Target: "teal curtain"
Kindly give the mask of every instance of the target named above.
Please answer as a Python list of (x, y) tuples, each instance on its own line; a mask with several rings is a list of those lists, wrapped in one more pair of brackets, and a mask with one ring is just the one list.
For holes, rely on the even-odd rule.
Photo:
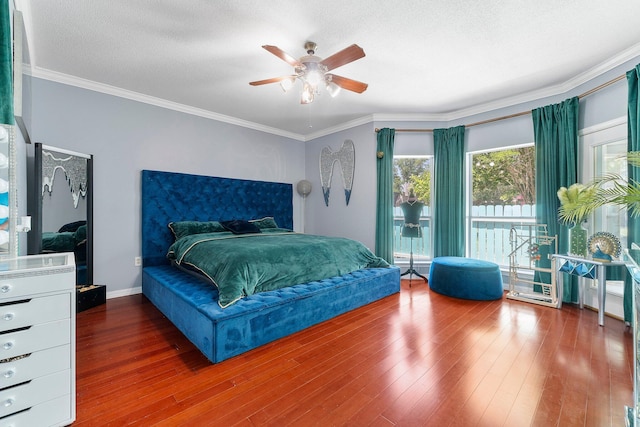
[(444, 256), (465, 256), (465, 151), (464, 142), (465, 126), (459, 126), (447, 129), (434, 129), (434, 183), (433, 216), (434, 226), (433, 257)]
[[(628, 151), (640, 151), (640, 89), (639, 85), (640, 71), (640, 64), (626, 73), (628, 88)], [(625, 322), (631, 323), (632, 319), (632, 291), (633, 293), (632, 279), (626, 274), (625, 281), (623, 305)], [(640, 245), (640, 218), (635, 218), (628, 214), (628, 243), (629, 248), (633, 242)], [(629, 182), (640, 182), (640, 168), (629, 166), (628, 167), (628, 178)]]
[[(576, 96), (557, 104), (550, 105), (532, 110), (536, 159), (536, 224), (547, 224), (548, 236), (558, 235), (558, 253), (568, 253), (568, 227), (560, 225), (558, 221), (558, 209), (560, 205), (557, 195), (558, 189), (563, 186), (567, 187), (577, 182), (578, 123), (579, 109), (579, 100)], [(564, 277), (563, 302), (578, 302), (577, 278), (573, 276)], [(549, 252), (541, 248), (539, 266), (545, 268), (550, 268), (551, 262), (547, 256)], [(550, 284), (551, 277), (550, 273), (536, 273), (535, 280)]]
[(14, 125), (13, 102), (12, 75), (12, 40), (11, 33), (9, 5), (7, 1), (0, 1), (0, 37), (1, 41), (0, 52), (0, 123)]
[(393, 206), (394, 202), (393, 197), (393, 153), (394, 147), (395, 129), (384, 128), (380, 130), (377, 135), (377, 190), (376, 223), (375, 254), (384, 259), (392, 265), (394, 261), (393, 234)]

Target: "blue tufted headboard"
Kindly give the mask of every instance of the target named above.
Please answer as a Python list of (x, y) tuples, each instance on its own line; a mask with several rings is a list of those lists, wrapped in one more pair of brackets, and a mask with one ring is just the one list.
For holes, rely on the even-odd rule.
[(166, 253), (174, 238), (167, 225), (173, 221), (202, 221), (242, 219), (248, 220), (272, 216), (280, 227), (293, 229), (293, 210), (292, 201), (293, 193), (291, 184), (214, 177), (167, 172), (142, 170), (142, 257), (144, 266), (167, 264)]

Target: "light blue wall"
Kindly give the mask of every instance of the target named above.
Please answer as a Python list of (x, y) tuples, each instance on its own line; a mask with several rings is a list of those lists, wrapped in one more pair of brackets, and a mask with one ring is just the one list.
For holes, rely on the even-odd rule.
[[(339, 132), (307, 142), (306, 159), (307, 179), (313, 183), (314, 189), (307, 201), (306, 219), (308, 232), (323, 234), (347, 236), (361, 241), (371, 248), (375, 247), (376, 163), (375, 157), (376, 143), (375, 128), (385, 128), (435, 129), (478, 122), (524, 112), (550, 104), (560, 102), (569, 97), (581, 95), (618, 76), (623, 75), (640, 61), (638, 57), (567, 92), (552, 96), (449, 122), (418, 122), (414, 121), (400, 122), (380, 121)], [(525, 115), (467, 128), (465, 138), (467, 151), (477, 151), (500, 147), (533, 143), (534, 138), (531, 114)], [(328, 146), (335, 150), (339, 148), (344, 139), (352, 139), (356, 147), (356, 172), (350, 206), (346, 207), (340, 193), (342, 186), (340, 174), (334, 171), (330, 204), (327, 208), (323, 200), (318, 169), (319, 154), (322, 147)], [(581, 98), (579, 128), (583, 129), (626, 116), (627, 94), (626, 80), (622, 80)], [(433, 136), (431, 132), (423, 133), (396, 133), (394, 154), (421, 155), (433, 155)]]
[[(306, 201), (306, 233), (346, 237), (359, 240), (372, 250), (375, 246), (375, 220), (376, 144), (374, 128), (374, 124), (370, 123), (322, 137), (306, 143), (306, 160), (305, 165), (308, 179), (312, 184), (312, 191)], [(339, 150), (346, 139), (352, 140), (355, 147), (355, 169), (351, 195), (349, 205), (346, 205), (342, 176), (339, 165), (335, 165), (330, 189), (329, 206), (325, 205), (320, 179), (319, 164), (320, 151), (324, 147), (330, 147), (333, 152)]]
[[(36, 78), (31, 80), (33, 107), (31, 137), (33, 141), (60, 148), (94, 155), (94, 283), (106, 285), (111, 296), (129, 293), (141, 285), (140, 267), (134, 267), (134, 258), (140, 255), (140, 170), (147, 169), (182, 172), (205, 175), (295, 183), (304, 177), (305, 143), (286, 138), (92, 91)], [(298, 198), (294, 202), (294, 214), (300, 210)], [(198, 191), (198, 188), (184, 188), (185, 192)], [(31, 156), (34, 149), (28, 147)]]

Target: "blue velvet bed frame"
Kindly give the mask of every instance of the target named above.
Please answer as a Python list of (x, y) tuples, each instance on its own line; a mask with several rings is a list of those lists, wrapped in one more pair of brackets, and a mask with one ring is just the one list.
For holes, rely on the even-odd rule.
[(142, 174), (142, 247), (143, 265), (142, 292), (211, 362), (216, 363), (400, 291), (400, 271), (397, 267), (360, 270), (343, 276), (252, 295), (222, 310), (217, 303), (218, 293), (214, 286), (170, 266), (165, 254), (173, 239), (167, 224), (172, 221), (195, 220), (202, 221), (240, 219), (257, 219), (271, 215), (282, 228), (293, 228), (292, 184), (233, 179), (144, 170)]

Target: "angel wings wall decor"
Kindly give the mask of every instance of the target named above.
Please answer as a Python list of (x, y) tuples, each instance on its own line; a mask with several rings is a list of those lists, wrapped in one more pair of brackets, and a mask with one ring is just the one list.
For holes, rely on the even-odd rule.
[(322, 188), (324, 197), (325, 205), (329, 206), (330, 189), (335, 162), (339, 163), (342, 176), (346, 202), (348, 206), (352, 190), (355, 165), (355, 148), (352, 140), (345, 140), (338, 151), (333, 152), (330, 147), (323, 147), (320, 154), (320, 172)]

